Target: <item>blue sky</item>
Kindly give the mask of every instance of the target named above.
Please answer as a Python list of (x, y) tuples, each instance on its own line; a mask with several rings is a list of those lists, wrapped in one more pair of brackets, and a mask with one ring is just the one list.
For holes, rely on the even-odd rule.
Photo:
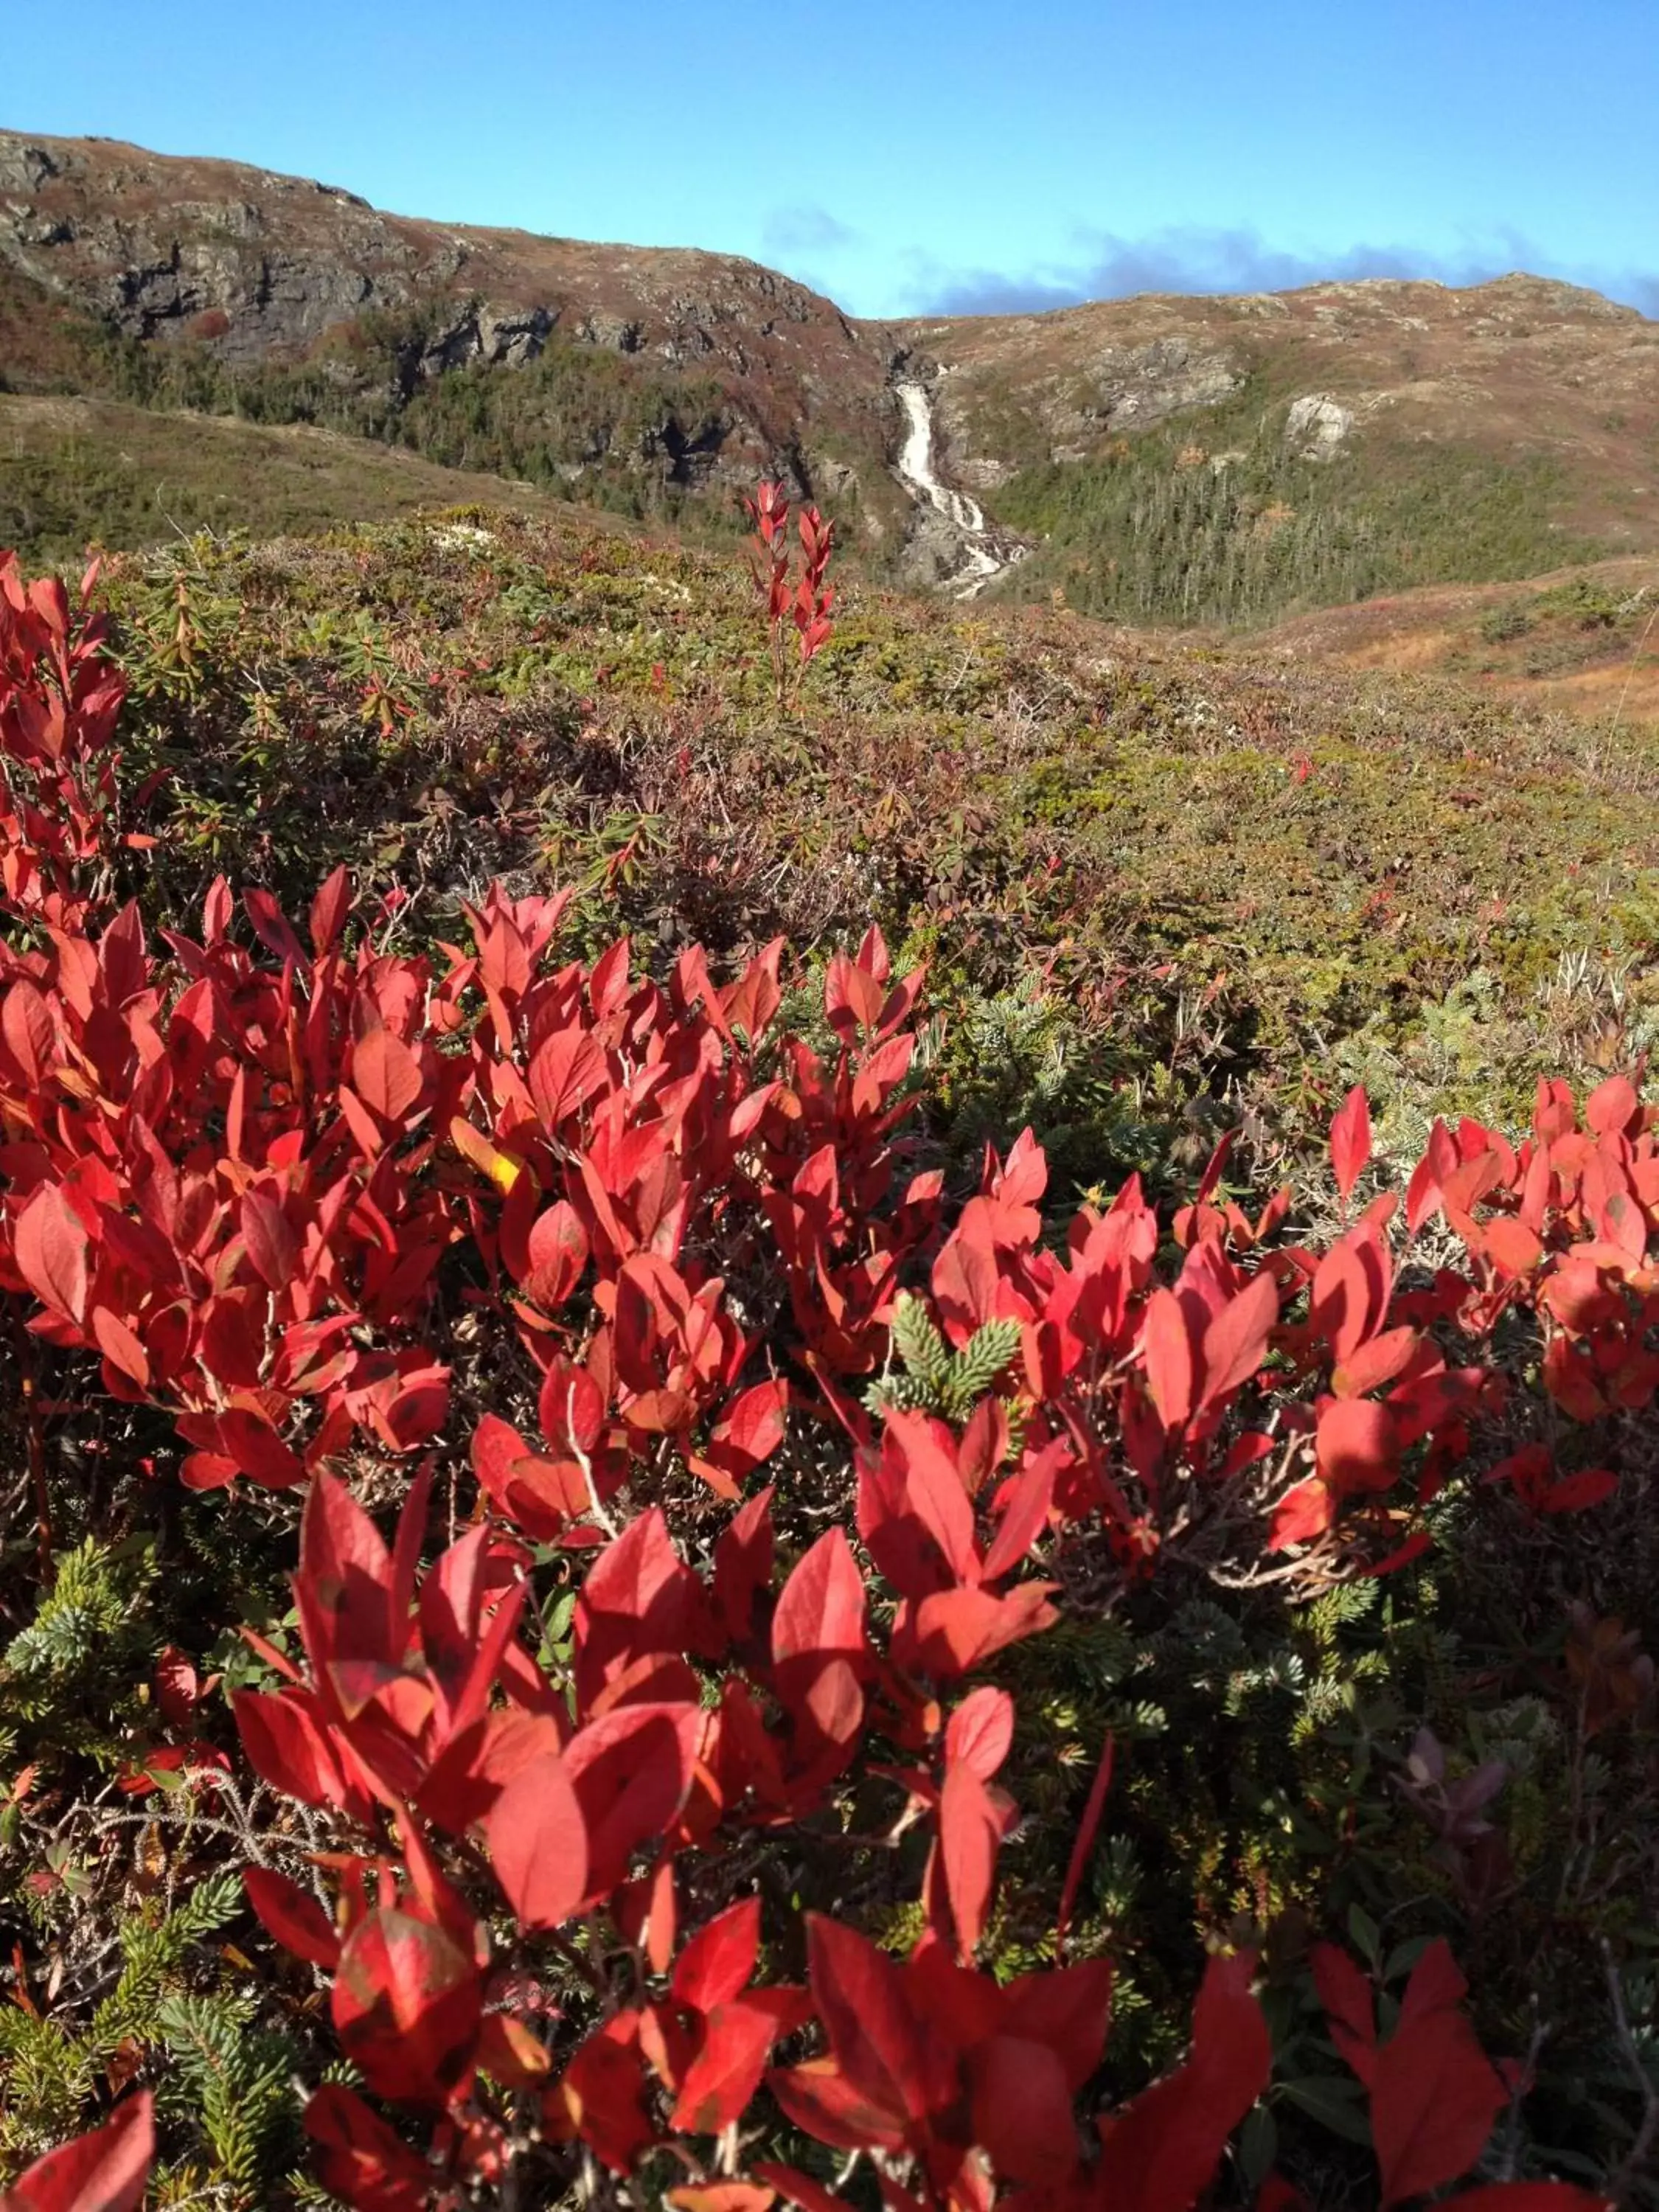
[(757, 256), (817, 284), (859, 314), (1030, 306), (1147, 289), (1257, 289), (1337, 274), (1427, 274), (1456, 283), (1520, 266), (1596, 283), (1659, 314), (1659, 48), (1656, 0), (907, 0), (738, 4), (736, 0), (82, 0), (68, 13), (19, 6), (7, 27), (0, 124), (40, 132), (117, 136), (167, 152), (212, 153), (323, 178), (400, 212), (638, 243), (696, 245)]

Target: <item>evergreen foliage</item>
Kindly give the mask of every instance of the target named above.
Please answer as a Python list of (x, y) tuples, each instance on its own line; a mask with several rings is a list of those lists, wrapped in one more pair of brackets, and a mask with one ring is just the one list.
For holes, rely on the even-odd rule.
[(1236, 399), (1117, 441), (1106, 459), (1042, 464), (1021, 471), (994, 495), (998, 519), (1041, 542), (1036, 556), (1015, 569), (1009, 588), (1018, 598), (1043, 598), (1057, 585), (1077, 611), (1128, 623), (1235, 627), (1261, 625), (1295, 610), (1336, 605), (1450, 578), (1470, 582), (1528, 576), (1608, 550), (1559, 525), (1567, 480), (1560, 465), (1541, 455), (1505, 456), (1470, 447), (1393, 441), (1384, 426), (1370, 422), (1328, 457), (1305, 458), (1286, 435), (1285, 403), (1249, 386)]
[(865, 1401), (873, 1413), (890, 1406), (933, 1413), (958, 1425), (965, 1422), (981, 1400), (989, 1395), (1019, 1349), (1020, 1330), (1017, 1322), (994, 1321), (983, 1324), (962, 1347), (952, 1352), (920, 1299), (902, 1292), (892, 1321), (892, 1345), (906, 1371), (902, 1377), (887, 1376), (872, 1388)]

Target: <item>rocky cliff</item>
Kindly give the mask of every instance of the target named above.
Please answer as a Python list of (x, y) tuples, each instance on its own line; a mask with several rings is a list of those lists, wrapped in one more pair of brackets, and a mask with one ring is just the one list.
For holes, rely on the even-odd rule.
[[(0, 134), (0, 270), (131, 343), (199, 354), (230, 374), (320, 365), (338, 383), (388, 373), (405, 400), (418, 384), (466, 367), (526, 368), (557, 347), (605, 353), (654, 377), (662, 452), (699, 446), (713, 474), (746, 480), (769, 462), (844, 487), (848, 462), (880, 465), (897, 419), (886, 386), (893, 341), (882, 327), (854, 325), (830, 301), (774, 270), (731, 256), (602, 245), (387, 216), (343, 189), (224, 161), (161, 157), (122, 143)], [(691, 394), (684, 422), (672, 421), (676, 385)], [(711, 435), (709, 387), (720, 395)]]

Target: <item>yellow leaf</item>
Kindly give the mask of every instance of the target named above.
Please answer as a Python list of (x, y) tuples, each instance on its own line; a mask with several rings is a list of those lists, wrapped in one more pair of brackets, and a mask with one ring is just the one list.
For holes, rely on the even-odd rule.
[(496, 1148), (465, 1118), (456, 1117), (450, 1125), (450, 1137), (461, 1154), (505, 1193), (510, 1192), (524, 1170), (524, 1164), (515, 1157)]

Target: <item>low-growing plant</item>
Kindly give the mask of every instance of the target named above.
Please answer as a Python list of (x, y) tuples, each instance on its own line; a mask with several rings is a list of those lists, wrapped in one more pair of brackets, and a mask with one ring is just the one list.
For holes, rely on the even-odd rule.
[[(804, 506), (799, 512), (800, 573), (798, 580), (792, 573), (787, 525), (790, 506), (781, 483), (766, 480), (743, 505), (754, 529), (751, 559), (757, 589), (764, 600), (776, 708), (781, 714), (796, 707), (806, 666), (831, 636), (834, 590), (825, 580), (832, 547), (833, 528), (812, 505)], [(798, 653), (792, 673), (787, 639), (792, 626), (798, 640)]]
[[(1358, 1085), (1328, 1122), (1322, 1227), (1292, 1192), (1234, 1183), (1235, 1134), (1203, 1147), (1191, 1195), (1161, 1211), (1140, 1176), (1066, 1205), (1030, 1129), (960, 1175), (925, 1145), (919, 1072), (927, 982), (873, 927), (808, 977), (775, 940), (720, 975), (695, 941), (646, 969), (628, 939), (573, 946), (574, 898), (491, 883), (462, 902), (456, 942), (400, 950), (401, 902), (331, 874), (298, 928), (270, 891), (213, 884), (197, 928), (113, 908), (103, 823), (55, 859), (51, 927), (21, 876), (0, 969), (0, 1270), (30, 1384), (18, 1427), (36, 1528), (9, 1557), (0, 1758), (46, 1695), (79, 1710), (50, 1758), (7, 1778), (0, 1849), (35, 1884), (11, 1969), (19, 2017), (0, 2050), (54, 2052), (53, 2133), (143, 2078), (106, 2128), (22, 2176), (7, 2204), (136, 2203), (155, 2119), (228, 2204), (301, 2200), (289, 2164), (301, 2124), (321, 2186), (365, 2212), (599, 2197), (719, 2212), (852, 2201), (947, 2212), (1187, 2212), (1208, 2189), (1287, 2207), (1324, 2160), (1375, 2155), (1377, 2202), (1402, 2204), (1474, 2174), (1469, 2207), (1636, 2203), (1656, 2096), (1613, 1981), (1634, 2068), (1556, 2156), (1526, 2117), (1560, 2099), (1484, 1917), (1540, 1853), (1517, 1802), (1511, 1850), (1491, 1811), (1538, 1722), (1507, 1711), (1504, 1751), (1468, 1760), (1436, 1735), (1455, 1659), (1431, 1584), (1471, 1569), (1555, 1606), (1565, 1690), (1526, 1638), (1491, 1671), (1562, 1716), (1574, 1808), (1542, 1951), (1638, 1950), (1623, 1905), (1647, 1858), (1633, 1820), (1607, 1855), (1604, 1808), (1640, 1796), (1656, 1717), (1638, 1627), (1560, 1596), (1597, 1519), (1651, 1509), (1646, 1427), (1659, 1394), (1659, 1116), (1631, 1075), (1539, 1085), (1527, 1134), (1439, 1119), (1401, 1190), (1383, 1170)], [(251, 1612), (233, 1660), (220, 1618), (134, 1693), (135, 1600), (165, 1607), (161, 1554), (209, 1573), (208, 1511), (224, 1546), (299, 1547), (291, 1593), (224, 1588)], [(93, 1405), (118, 1468), (103, 1519), (156, 1543), (64, 1545), (58, 1423)], [(168, 1837), (188, 1839), (194, 1899), (140, 1917), (102, 1995), (97, 1915)], [(0, 667), (0, 728), (27, 730), (82, 679), (38, 649)], [(1486, 2058), (1444, 1936), (1492, 1973)], [(1140, 1911), (1140, 1854), (1170, 1865), (1182, 1914)], [(227, 1923), (235, 1874), (252, 1913), (210, 1972), (192, 1949)], [(1372, 1978), (1314, 1936), (1337, 1899)], [(797, 633), (828, 622), (820, 558)]]

